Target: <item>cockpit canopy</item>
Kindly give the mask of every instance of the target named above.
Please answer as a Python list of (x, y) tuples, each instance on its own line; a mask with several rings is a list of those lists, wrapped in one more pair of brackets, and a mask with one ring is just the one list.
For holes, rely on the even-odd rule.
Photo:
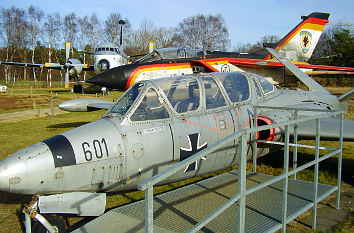
[(229, 73), (219, 73), (175, 76), (173, 77), (142, 81), (135, 84), (124, 93), (107, 113), (116, 116), (121, 119), (128, 117), (133, 122), (139, 121), (158, 120), (170, 118), (171, 114), (182, 115), (200, 111), (207, 111), (219, 108), (247, 103), (251, 98), (252, 89), (256, 91), (258, 97), (260, 96), (264, 97), (273, 92), (275, 88), (272, 84), (261, 76), (249, 73), (239, 72), (231, 72)]
[(109, 42), (105, 42), (96, 47), (94, 53), (97, 55), (115, 55), (119, 54), (121, 55), (125, 55), (121, 48), (121, 47), (118, 46), (114, 44)]
[(199, 57), (203, 56), (207, 53), (201, 50), (186, 48), (162, 48), (160, 49), (154, 50), (153, 52), (148, 54), (137, 60), (133, 63), (139, 63), (152, 62), (161, 60), (178, 59), (188, 58)]

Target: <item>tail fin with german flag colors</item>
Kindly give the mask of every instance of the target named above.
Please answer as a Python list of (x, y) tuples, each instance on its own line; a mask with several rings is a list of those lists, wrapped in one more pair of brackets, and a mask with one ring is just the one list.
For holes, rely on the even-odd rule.
[[(325, 26), (328, 22), (329, 14), (327, 13), (315, 12), (307, 16), (303, 16), (301, 17), (303, 21), (299, 23), (296, 27), (280, 40), (278, 44), (274, 48), (276, 51), (291, 61), (295, 61), (306, 62), (310, 59), (315, 48), (323, 31)], [(264, 59), (271, 59), (271, 54), (268, 54)]]

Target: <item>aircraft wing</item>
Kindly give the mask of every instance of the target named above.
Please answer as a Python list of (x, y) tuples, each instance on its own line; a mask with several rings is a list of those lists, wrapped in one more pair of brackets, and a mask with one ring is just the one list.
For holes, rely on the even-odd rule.
[[(320, 119), (320, 140), (327, 140), (331, 141), (334, 140), (338, 140), (339, 134), (340, 123), (340, 119), (335, 119), (332, 118), (328, 119)], [(304, 122), (298, 125), (298, 140), (312, 140), (316, 138), (316, 120)], [(344, 124), (343, 139), (345, 141), (354, 141), (354, 121), (350, 120), (344, 120)], [(289, 127), (290, 135), (294, 137), (294, 131), (293, 127)]]
[(219, 70), (218, 70), (209, 64), (204, 60), (192, 60), (190, 63), (192, 67), (203, 67), (205, 72), (219, 72)]
[[(309, 75), (324, 75), (324, 74), (328, 75), (341, 74), (354, 75), (354, 68), (350, 67), (339, 67), (335, 66), (319, 65), (314, 65), (304, 62), (291, 62), (299, 68), (303, 69), (307, 69), (304, 72)], [(277, 68), (284, 67), (284, 65), (283, 64), (279, 62), (274, 60), (254, 59), (239, 58), (235, 58), (231, 60), (228, 62), (236, 66), (255, 67), (262, 67)]]
[(94, 65), (90, 65), (84, 64), (87, 66), (83, 67), (83, 71), (93, 71), (94, 69)]
[(64, 68), (64, 66), (58, 63), (50, 63), (40, 64), (30, 63), (12, 62), (0, 61), (0, 64), (9, 65), (17, 66), (30, 67), (35, 68), (39, 68), (43, 69), (44, 68), (51, 69), (55, 69), (60, 70)]
[[(40, 64), (30, 63), (12, 62), (0, 61), (0, 64), (7, 65), (19, 66), (28, 67), (38, 68), (45, 69), (52, 69), (61, 70), (65, 68), (63, 64), (55, 63), (48, 63)], [(67, 66), (72, 67), (81, 67), (83, 71), (84, 71), (94, 70), (94, 65), (82, 64), (67, 64)]]

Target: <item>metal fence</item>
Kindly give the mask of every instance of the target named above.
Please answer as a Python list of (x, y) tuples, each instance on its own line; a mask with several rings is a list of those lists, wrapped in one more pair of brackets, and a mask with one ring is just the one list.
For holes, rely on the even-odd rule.
[[(337, 154), (338, 154), (337, 208), (339, 210), (342, 161), (343, 133), (344, 111), (326, 111), (315, 109), (307, 109), (261, 106), (255, 106), (254, 122), (257, 122), (257, 115), (258, 109), (281, 109), (295, 112), (295, 119), (284, 122), (268, 125), (240, 130), (209, 147), (180, 162), (169, 168), (144, 181), (138, 185), (138, 189), (145, 191), (145, 232), (153, 232), (153, 186), (194, 162), (215, 151), (234, 140), (239, 140), (240, 146), (240, 152), (238, 164), (238, 193), (231, 198), (193, 227), (187, 232), (196, 232), (210, 222), (233, 204), (238, 201), (238, 220), (239, 232), (245, 232), (245, 220), (246, 196), (250, 194), (277, 182), (283, 180), (282, 213), (282, 232), (286, 232), (286, 224), (293, 220), (295, 217), (287, 217), (287, 204), (288, 182), (290, 175), (296, 180), (296, 174), (305, 169), (314, 166), (314, 184), (313, 213), (313, 223), (312, 227), (316, 229), (317, 199), (318, 183), (319, 163)], [(256, 139), (257, 132), (280, 127), (284, 127), (284, 142), (277, 142), (276, 144), (284, 145), (284, 171), (282, 175), (276, 176), (271, 179), (250, 188), (246, 190), (247, 141), (251, 134), (253, 151), (253, 172), (257, 172), (257, 155), (256, 157), (257, 142), (268, 143), (275, 143)], [(299, 123), (316, 120), (316, 137), (315, 146), (311, 147), (315, 149), (315, 160), (309, 162), (298, 167), (297, 160), (297, 147), (310, 147), (312, 146), (298, 144), (297, 137), (297, 127)], [(325, 118), (337, 117), (340, 116), (339, 135), (339, 148), (324, 148), (320, 147), (320, 119)], [(325, 112), (312, 116), (299, 119), (297, 117), (299, 111), (308, 111)], [(289, 171), (289, 147), (294, 146), (293, 155), (293, 168)], [(294, 127), (294, 132), (293, 143), (290, 143), (289, 127)], [(333, 151), (320, 157), (319, 149), (324, 149)]]

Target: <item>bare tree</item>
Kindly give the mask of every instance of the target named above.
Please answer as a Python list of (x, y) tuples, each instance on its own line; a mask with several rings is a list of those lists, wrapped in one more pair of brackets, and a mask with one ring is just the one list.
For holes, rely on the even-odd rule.
[[(32, 63), (34, 63), (35, 49), (36, 41), (37, 41), (39, 36), (41, 33), (41, 21), (44, 14), (42, 10), (31, 5), (28, 9), (28, 16), (31, 29), (30, 31), (32, 47)], [(33, 68), (33, 77), (36, 84), (36, 77), (35, 68)]]
[(89, 34), (87, 35), (89, 40), (89, 44), (93, 47), (97, 46), (100, 42), (101, 39), (102, 41), (102, 30), (101, 23), (96, 14), (97, 13), (92, 13), (92, 14), (89, 18), (89, 22), (87, 28)]
[[(1, 26), (3, 31), (2, 36), (6, 46), (6, 61), (12, 61), (15, 59), (19, 59), (23, 62), (26, 62), (26, 50), (28, 43), (28, 23), (26, 19), (26, 15), (25, 11), (14, 7), (8, 9), (1, 9)], [(9, 75), (10, 67), (6, 67), (5, 72), (6, 82), (10, 81), (9, 80)], [(24, 79), (26, 79), (26, 68), (24, 68)]]
[(44, 40), (47, 42), (49, 41), (51, 44), (53, 48), (58, 48), (59, 44), (59, 41), (61, 41), (61, 24), (62, 20), (60, 15), (57, 12), (52, 14), (47, 15), (46, 20), (44, 23), (43, 28), (44, 26), (44, 36), (45, 34), (47, 38)]
[[(241, 43), (236, 46), (233, 50), (233, 51), (238, 52), (246, 52), (251, 53), (264, 49), (264, 45), (267, 44), (268, 44), (267, 48), (270, 45), (273, 45), (279, 43), (280, 39), (280, 37), (276, 35), (266, 35), (268, 36), (264, 36), (258, 41), (254, 44), (248, 43)], [(273, 46), (270, 46), (271, 47)]]
[(148, 51), (149, 46), (149, 42), (155, 42), (156, 36), (155, 37), (156, 28), (152, 21), (145, 19), (144, 19), (140, 26), (137, 30), (134, 30), (130, 35), (129, 33), (129, 37), (126, 50), (128, 54), (140, 54), (147, 53)]
[(154, 39), (156, 47), (158, 48), (175, 47), (179, 45), (179, 36), (176, 32), (176, 29), (174, 28), (160, 28), (156, 30), (155, 29), (154, 36), (155, 34), (155, 39)]
[(104, 32), (105, 30), (105, 36), (108, 41), (112, 43), (117, 44), (119, 40), (120, 30), (120, 26), (119, 21), (122, 20), (121, 14), (117, 12), (115, 13), (111, 13), (105, 21), (105, 27)]
[(90, 32), (89, 24), (89, 20), (88, 16), (85, 16), (78, 18), (79, 38), (79, 43), (81, 50), (89, 43), (89, 36), (88, 36)]
[(75, 12), (72, 12), (64, 17), (63, 23), (62, 27), (63, 26), (64, 37), (65, 41), (69, 41), (71, 43), (72, 53), (73, 55), (73, 48), (74, 48), (77, 37), (78, 29), (78, 19)]
[(198, 15), (186, 18), (179, 25), (179, 31), (180, 41), (181, 45), (186, 47), (197, 48), (205, 50), (226, 50), (229, 44), (228, 33), (224, 18), (220, 14), (215, 16), (210, 15), (206, 16), (199, 14)]

